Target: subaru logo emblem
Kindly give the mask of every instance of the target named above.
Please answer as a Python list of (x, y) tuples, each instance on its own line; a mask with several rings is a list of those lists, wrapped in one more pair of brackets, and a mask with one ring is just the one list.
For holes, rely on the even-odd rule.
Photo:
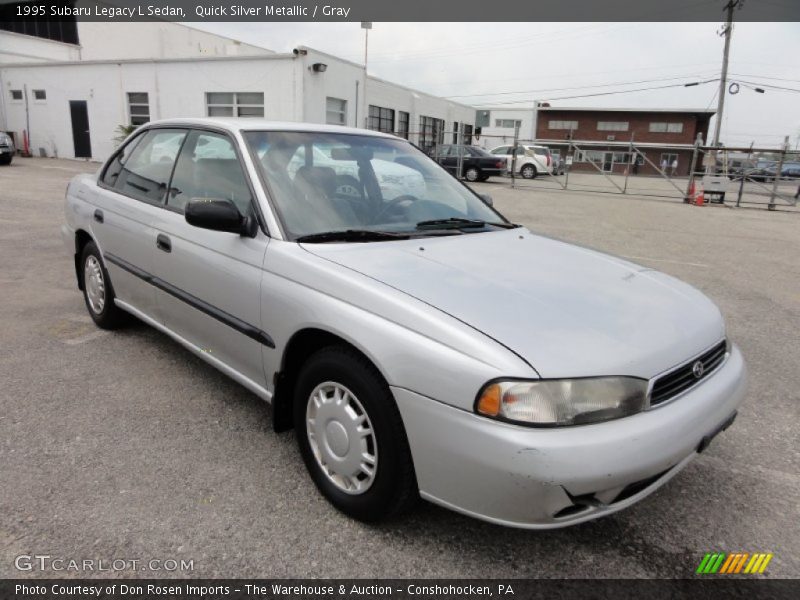
[(698, 360), (693, 364), (692, 371), (693, 374), (696, 379), (700, 379), (704, 373), (704, 366), (702, 362)]

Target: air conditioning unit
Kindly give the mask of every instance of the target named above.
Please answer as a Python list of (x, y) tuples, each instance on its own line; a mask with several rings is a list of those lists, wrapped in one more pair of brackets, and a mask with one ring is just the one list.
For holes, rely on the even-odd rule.
[(607, 141), (614, 141), (615, 139), (615, 135), (607, 135)]

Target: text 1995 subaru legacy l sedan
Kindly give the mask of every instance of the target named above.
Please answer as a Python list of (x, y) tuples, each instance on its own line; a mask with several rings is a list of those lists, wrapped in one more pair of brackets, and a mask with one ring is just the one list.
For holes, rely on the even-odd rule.
[(366, 130), (254, 120), (182, 119), (152, 123), (134, 133), (94, 176), (80, 175), (68, 185), (64, 235), (90, 315), (101, 328), (116, 327), (128, 312), (167, 334), (271, 404), (276, 431), (295, 427), (303, 460), (318, 489), (340, 510), (362, 520), (379, 520), (410, 506), (419, 497), (494, 523), (531, 528), (560, 527), (608, 514), (637, 502), (670, 479), (732, 421), (745, 390), (745, 366), (739, 350), (729, 342), (719, 309), (700, 292), (667, 275), (603, 254), (538, 235), (513, 224), (406, 140)]

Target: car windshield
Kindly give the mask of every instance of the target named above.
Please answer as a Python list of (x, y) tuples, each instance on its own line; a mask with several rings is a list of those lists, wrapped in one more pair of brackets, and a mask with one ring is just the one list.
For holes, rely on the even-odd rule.
[[(508, 222), (475, 194), (422, 152), (404, 140), (362, 135), (314, 132), (248, 131), (244, 136), (270, 194), (285, 230), (293, 240), (317, 235), (316, 240), (331, 240), (319, 235), (334, 232), (350, 232), (349, 240), (372, 241), (397, 238), (389, 236), (363, 235), (367, 232), (418, 235), (459, 234), (459, 223), (469, 232), (486, 231), (509, 226)], [(432, 223), (443, 223), (439, 230)]]

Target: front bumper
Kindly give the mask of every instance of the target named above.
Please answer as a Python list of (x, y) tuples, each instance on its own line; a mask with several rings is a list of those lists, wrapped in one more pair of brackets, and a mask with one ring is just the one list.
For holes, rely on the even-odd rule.
[(392, 388), (405, 424), (422, 497), (465, 514), (502, 525), (538, 529), (562, 527), (616, 512), (649, 495), (680, 471), (689, 461), (708, 445), (709, 438), (729, 425), (745, 395), (746, 369), (740, 350), (734, 346), (724, 364), (712, 375), (674, 401), (633, 416), (598, 424), (560, 428), (532, 428), (497, 422), (442, 403), (401, 388)]

